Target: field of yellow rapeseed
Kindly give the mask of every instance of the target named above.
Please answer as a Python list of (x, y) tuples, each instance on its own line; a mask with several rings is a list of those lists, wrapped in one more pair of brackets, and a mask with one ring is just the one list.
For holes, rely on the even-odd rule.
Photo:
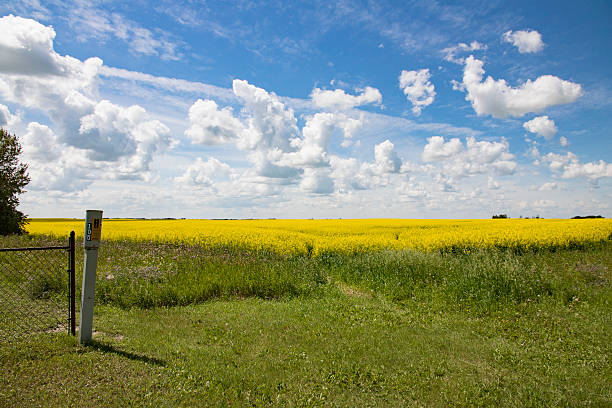
[[(318, 256), (325, 253), (336, 253), (351, 254), (389, 249), (396, 250), (409, 248), (425, 251), (466, 252), (478, 248), (511, 248), (521, 250), (548, 248), (567, 248), (612, 239), (612, 220), (604, 219), (569, 220), (553, 219), (439, 220), (375, 219), (351, 220), (150, 220), (104, 219), (102, 229), (103, 240), (138, 240), (192, 244), (216, 248), (242, 248), (248, 250), (268, 251), (283, 255), (305, 255)], [(66, 235), (72, 230), (82, 237), (85, 223), (81, 220), (61, 219), (32, 219), (26, 228), (30, 233), (39, 234)]]

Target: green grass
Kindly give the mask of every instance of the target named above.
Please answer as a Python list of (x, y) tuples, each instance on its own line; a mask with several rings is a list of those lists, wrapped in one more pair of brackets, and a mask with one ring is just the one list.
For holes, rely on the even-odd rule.
[[(612, 242), (581, 249), (521, 254), (504, 251), (479, 252), (463, 255), (386, 252), (351, 257), (331, 255), (321, 259), (283, 259), (273, 255), (143, 243), (104, 243), (100, 249), (94, 343), (83, 347), (68, 335), (43, 333), (0, 345), (0, 406), (493, 406), (610, 406), (612, 402), (611, 338), (612, 330)], [(44, 241), (43, 236), (19, 239)]]

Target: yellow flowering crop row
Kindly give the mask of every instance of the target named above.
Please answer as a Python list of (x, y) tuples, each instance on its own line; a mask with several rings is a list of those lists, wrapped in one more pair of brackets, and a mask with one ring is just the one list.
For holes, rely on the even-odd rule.
[[(389, 249), (395, 250), (409, 248), (425, 251), (446, 251), (467, 252), (476, 248), (510, 248), (526, 250), (544, 248), (564, 248), (612, 239), (612, 220), (604, 219), (569, 220), (539, 220), (513, 219), (483, 220), (415, 220), (393, 219), (333, 220), (130, 220), (104, 219), (102, 226), (102, 238), (110, 240), (139, 240), (193, 244), (216, 248), (225, 247), (268, 251), (283, 255), (305, 255), (318, 256), (325, 253), (338, 253), (351, 254)], [(27, 228), (30, 233), (41, 234), (67, 235), (70, 230), (75, 230), (78, 236), (83, 237), (84, 224), (83, 220), (49, 219), (32, 219)]]

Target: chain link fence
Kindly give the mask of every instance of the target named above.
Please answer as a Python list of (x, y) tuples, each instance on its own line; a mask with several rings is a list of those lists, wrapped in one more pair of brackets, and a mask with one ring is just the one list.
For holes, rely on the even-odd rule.
[(75, 255), (74, 232), (72, 232), (66, 246), (26, 248), (0, 248), (0, 340), (7, 341), (38, 333), (66, 331), (75, 335)]

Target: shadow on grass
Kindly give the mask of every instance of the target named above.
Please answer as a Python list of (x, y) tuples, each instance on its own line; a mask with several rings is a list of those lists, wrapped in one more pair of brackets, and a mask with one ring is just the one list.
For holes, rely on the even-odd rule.
[(148, 364), (152, 364), (160, 366), (166, 366), (166, 362), (160, 359), (130, 352), (122, 350), (112, 345), (101, 342), (97, 340), (92, 340), (86, 344), (86, 347), (105, 353), (112, 353), (117, 355), (134, 361), (138, 361), (143, 362)]

